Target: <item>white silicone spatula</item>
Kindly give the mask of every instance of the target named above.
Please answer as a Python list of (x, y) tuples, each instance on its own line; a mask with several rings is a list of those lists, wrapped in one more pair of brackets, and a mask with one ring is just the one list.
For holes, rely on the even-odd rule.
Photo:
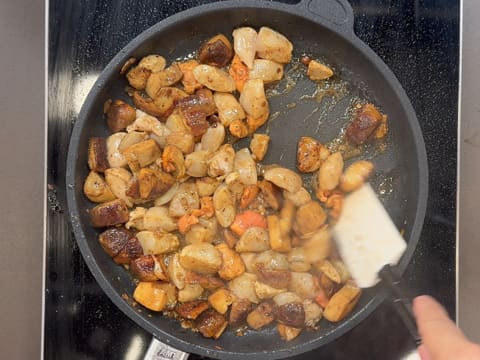
[(412, 310), (411, 301), (406, 295), (399, 280), (390, 267), (396, 265), (406, 249), (406, 244), (387, 212), (369, 184), (365, 184), (360, 188), (345, 197), (343, 204), (342, 212), (338, 221), (332, 229), (332, 233), (342, 259), (348, 268), (357, 285), (363, 288), (372, 287), (381, 280), (387, 285), (391, 292), (391, 297), (398, 312), (417, 344), (421, 343), (421, 339), (418, 333)]

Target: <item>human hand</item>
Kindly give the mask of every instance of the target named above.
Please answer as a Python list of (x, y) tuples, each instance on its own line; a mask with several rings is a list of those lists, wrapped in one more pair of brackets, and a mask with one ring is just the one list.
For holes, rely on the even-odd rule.
[(480, 360), (480, 346), (468, 340), (465, 336), (450, 319), (445, 309), (435, 300), (429, 296), (424, 295), (415, 298), (413, 301), (413, 311), (415, 315), (419, 332), (423, 343), (419, 346), (418, 351), (422, 360)]

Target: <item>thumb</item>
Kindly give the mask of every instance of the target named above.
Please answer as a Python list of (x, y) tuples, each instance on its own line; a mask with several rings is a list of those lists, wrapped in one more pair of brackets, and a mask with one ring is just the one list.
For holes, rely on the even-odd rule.
[(477, 346), (469, 342), (468, 340), (450, 319), (445, 309), (435, 300), (429, 296), (419, 296), (413, 300), (413, 310), (416, 318), (417, 324), (423, 343), (419, 351), (423, 359), (428, 360), (477, 359), (480, 353)]

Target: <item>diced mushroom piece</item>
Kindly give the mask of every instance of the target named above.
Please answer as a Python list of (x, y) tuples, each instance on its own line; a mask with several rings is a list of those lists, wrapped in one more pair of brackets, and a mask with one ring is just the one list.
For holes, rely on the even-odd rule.
[(247, 229), (236, 243), (235, 250), (240, 253), (243, 252), (260, 252), (265, 251), (269, 249), (269, 238), (267, 230), (265, 228), (252, 226)]
[(220, 252), (212, 245), (208, 243), (199, 243), (185, 246), (182, 250), (180, 256), (180, 264), (186, 269), (194, 271), (203, 274), (214, 274), (222, 267), (222, 257)]
[(382, 122), (382, 114), (378, 110), (373, 104), (366, 104), (357, 110), (357, 111), (352, 121), (349, 125), (346, 130), (346, 135), (348, 140), (355, 145), (360, 145), (366, 142), (368, 139)]
[(152, 72), (158, 72), (164, 69), (166, 65), (166, 61), (164, 57), (160, 55), (155, 54), (151, 54), (146, 56), (141, 59), (138, 65), (140, 67), (145, 68), (151, 71)]
[(170, 133), (176, 132), (181, 133), (189, 133), (191, 132), (190, 128), (187, 124), (187, 120), (183, 114), (179, 109), (175, 109), (167, 118), (165, 124), (168, 129), (169, 129)]
[(301, 333), (302, 329), (290, 326), (285, 325), (285, 324), (281, 323), (277, 324), (277, 330), (281, 338), (285, 341), (290, 341), (294, 339)]
[(157, 117), (164, 117), (164, 112), (159, 109), (155, 104), (153, 99), (152, 99), (146, 94), (140, 91), (133, 91), (132, 95), (132, 99), (134, 104), (136, 108), (150, 115)]
[(262, 161), (264, 158), (267, 152), (270, 139), (269, 135), (264, 134), (260, 134), (254, 133), (252, 139), (250, 143), (250, 149), (252, 153), (254, 160), (258, 161)]
[(351, 164), (344, 172), (340, 179), (340, 187), (342, 191), (346, 192), (350, 192), (355, 190), (359, 188), (370, 176), (374, 170), (374, 166), (372, 162), (365, 160), (360, 160)]
[(279, 216), (275, 215), (270, 215), (267, 217), (268, 227), (268, 231), (270, 242), (270, 246), (272, 250), (280, 252), (289, 252), (291, 249), (291, 240), (287, 234), (282, 232)]
[(147, 133), (146, 132), (130, 131), (122, 138), (118, 146), (118, 150), (121, 152), (130, 146), (135, 144), (149, 139), (149, 137)]
[(124, 167), (128, 164), (123, 154), (119, 150), (119, 145), (123, 139), (127, 134), (123, 132), (119, 132), (111, 135), (107, 138), (106, 143), (107, 151), (108, 167), (113, 168), (119, 168)]
[(116, 264), (123, 265), (130, 265), (131, 261), (137, 258), (142, 255), (143, 250), (140, 243), (136, 237), (131, 237), (126, 243), (124, 247), (121, 250), (113, 259)]
[(207, 41), (199, 48), (198, 56), (200, 63), (220, 67), (224, 67), (229, 63), (233, 56), (233, 49), (231, 44), (229, 40), (222, 34), (218, 34)]
[(150, 70), (143, 67), (137, 65), (137, 66), (134, 67), (130, 69), (126, 75), (126, 77), (130, 86), (137, 90), (144, 90), (146, 86), (147, 81), (151, 73), (151, 71)]
[(233, 171), (234, 165), (235, 155), (235, 151), (230, 144), (224, 144), (212, 155), (208, 162), (208, 167), (207, 172), (210, 177), (225, 177)]
[(235, 327), (242, 326), (245, 322), (248, 314), (252, 309), (252, 303), (247, 299), (235, 299), (232, 304), (229, 316), (229, 322), (230, 326)]
[(183, 74), (181, 81), (185, 91), (188, 94), (193, 94), (196, 90), (201, 88), (203, 86), (198, 82), (197, 82), (193, 74), (193, 69), (200, 64), (197, 61), (193, 59), (184, 62), (178, 63), (178, 65)]
[[(316, 301), (320, 304), (319, 305), (325, 308), (328, 302), (328, 301), (331, 297), (338, 289), (338, 284), (333, 281), (326, 275), (322, 273), (318, 278), (317, 276), (320, 293), (324, 292), (323, 293), (323, 294), (325, 302), (322, 304), (323, 303)], [(317, 293), (316, 300), (320, 299), (319, 298)]]
[(112, 132), (117, 132), (123, 130), (135, 120), (136, 116), (136, 112), (134, 108), (130, 105), (121, 100), (115, 100), (110, 106), (108, 111), (106, 115), (107, 121), (108, 126)]
[(234, 169), (239, 175), (239, 180), (245, 185), (253, 185), (257, 183), (257, 177), (256, 164), (251, 156), (250, 152), (247, 148), (243, 148), (236, 152), (234, 162)]
[(208, 302), (204, 300), (195, 300), (186, 302), (179, 304), (176, 308), (176, 312), (183, 318), (191, 320), (195, 320), (198, 316), (209, 308)]
[(141, 231), (136, 234), (136, 236), (142, 246), (144, 255), (151, 255), (164, 254), (176, 251), (180, 247), (180, 243), (179, 238), (175, 235), (166, 233), (168, 234), (152, 231)]
[(313, 200), (301, 206), (297, 209), (295, 223), (295, 230), (301, 235), (309, 234), (315, 231), (321, 227), (325, 223), (327, 216), (321, 205), (316, 201)]
[(83, 189), (84, 193), (90, 201), (100, 203), (114, 200), (115, 196), (112, 192), (110, 188), (101, 175), (94, 171), (91, 171), (85, 180)]
[(317, 323), (321, 320), (323, 312), (322, 308), (310, 299), (305, 299), (303, 302), (303, 306), (305, 313), (305, 326), (311, 328), (315, 327)]
[(176, 287), (172, 284), (168, 282), (162, 282), (158, 283), (157, 281), (157, 286), (163, 290), (165, 291), (167, 297), (167, 301), (165, 306), (166, 310), (173, 310), (175, 307), (177, 303), (178, 296)]
[(293, 193), (299, 191), (303, 184), (302, 179), (300, 175), (286, 168), (279, 167), (275, 167), (265, 171), (263, 175), (264, 179), (269, 181), (281, 188)]
[(235, 198), (226, 185), (222, 183), (215, 191), (213, 197), (213, 201), (215, 210), (215, 214), (220, 225), (224, 227), (229, 227), (234, 220), (236, 212), (235, 207)]
[(98, 205), (92, 209), (90, 211), (91, 222), (93, 227), (106, 227), (124, 223), (128, 222), (129, 215), (129, 211), (127, 205), (122, 199), (117, 199), (112, 201), (106, 202)]
[(281, 305), (277, 305), (274, 309), (277, 320), (281, 323), (285, 325), (294, 327), (299, 328), (303, 326), (305, 321), (305, 314), (302, 302), (291, 302), (293, 303), (288, 303)]
[(211, 90), (215, 91), (224, 92), (231, 92), (235, 90), (235, 83), (228, 73), (216, 67), (208, 65), (199, 65), (193, 69), (193, 74), (195, 78), (198, 82)]
[(267, 118), (269, 113), (269, 105), (265, 93), (263, 81), (259, 79), (252, 79), (245, 82), (239, 101), (242, 107), (248, 115), (255, 119), (263, 118), (263, 117)]
[(132, 124), (127, 127), (127, 132), (129, 133), (137, 131), (138, 132), (146, 132), (155, 135), (155, 139), (157, 142), (161, 142), (160, 146), (164, 147), (164, 138), (172, 132), (167, 128), (165, 124), (161, 123), (156, 117), (149, 115), (140, 110), (137, 110), (136, 115), (136, 119)]
[(303, 187), (302, 187), (296, 192), (292, 193), (286, 190), (283, 191), (283, 195), (285, 199), (290, 201), (297, 207), (299, 207), (311, 201), (311, 196), (309, 192)]
[(193, 134), (189, 133), (179, 132), (173, 132), (166, 137), (166, 145), (173, 145), (180, 149), (184, 155), (193, 152), (195, 143)]
[(318, 184), (317, 193), (320, 191), (329, 191), (333, 190), (338, 186), (343, 170), (344, 163), (343, 158), (340, 152), (337, 152), (332, 154), (324, 161), (320, 167), (318, 174)]
[(204, 337), (218, 339), (226, 328), (228, 324), (224, 316), (212, 309), (209, 309), (201, 314), (195, 321), (195, 325), (198, 330)]
[(216, 246), (216, 248), (221, 254), (222, 258), (222, 265), (218, 272), (219, 276), (223, 279), (227, 280), (231, 280), (241, 275), (245, 272), (245, 266), (239, 254), (233, 250), (229, 248), (227, 244), (222, 243)]
[(310, 263), (315, 263), (321, 261), (325, 259), (329, 256), (332, 246), (331, 242), (331, 238), (329, 230), (325, 228), (321, 228), (321, 229), (314, 233), (311, 237), (306, 240), (304, 244), (304, 248), (306, 256), (306, 261)]
[(133, 199), (127, 194), (130, 183), (132, 179), (132, 174), (127, 170), (123, 168), (110, 168), (105, 171), (105, 179), (113, 194), (118, 198), (123, 200), (129, 207), (133, 206)]
[(153, 311), (162, 311), (165, 307), (167, 303), (167, 295), (164, 289), (158, 286), (158, 283), (154, 282), (140, 282), (137, 286), (133, 294), (134, 299), (139, 303), (145, 307)]
[(216, 112), (216, 108), (213, 95), (211, 91), (207, 89), (200, 89), (194, 94), (179, 100), (177, 103), (178, 108), (180, 109), (186, 120), (187, 125), (190, 127), (191, 131), (194, 136), (201, 136), (208, 129), (209, 125), (206, 119), (208, 116), (212, 115)]
[(195, 209), (199, 209), (200, 205), (200, 200), (196, 188), (195, 184), (192, 182), (186, 182), (181, 184), (177, 192), (172, 199), (170, 203), (169, 209), (169, 213), (171, 216), (178, 217), (191, 213)]
[(151, 74), (148, 78), (145, 88), (146, 93), (153, 99), (156, 99), (159, 95), (158, 93), (161, 88), (169, 87), (177, 83), (182, 78), (183, 74), (178, 64), (174, 63), (167, 68)]
[(311, 60), (308, 65), (307, 75), (311, 80), (315, 81), (319, 81), (327, 79), (333, 76), (333, 70), (329, 67), (315, 60)]
[(256, 294), (254, 284), (257, 278), (254, 274), (248, 273), (243, 273), (243, 274), (235, 278), (228, 283), (229, 288), (235, 296), (239, 299), (246, 299), (253, 303), (258, 303), (259, 300)]
[(329, 150), (313, 138), (304, 136), (300, 138), (298, 143), (297, 150), (297, 168), (302, 172), (313, 172), (319, 169), (324, 160), (329, 156)]
[(311, 273), (305, 272), (291, 272), (291, 278), (289, 286), (289, 290), (297, 294), (303, 299), (313, 299), (318, 290), (313, 277)]
[(331, 280), (336, 283), (338, 284), (342, 282), (342, 278), (339, 272), (335, 266), (329, 261), (328, 260), (324, 260), (315, 264), (315, 268), (320, 271)]
[(263, 59), (255, 59), (253, 63), (253, 67), (249, 70), (249, 79), (260, 79), (266, 84), (276, 81), (281, 80), (283, 77), (284, 72), (283, 71), (283, 65), (278, 63), (274, 61)]
[(213, 152), (217, 151), (223, 143), (225, 139), (225, 130), (224, 126), (220, 124), (215, 124), (217, 125), (213, 127), (209, 127), (203, 135), (201, 139), (201, 144), (202, 150)]
[(256, 294), (260, 300), (271, 298), (283, 292), (286, 292), (287, 290), (286, 288), (282, 289), (277, 289), (259, 281), (254, 282), (255, 290)]
[(169, 279), (166, 275), (166, 268), (161, 257), (152, 255), (143, 255), (131, 261), (129, 268), (132, 273), (135, 277), (141, 281), (157, 281), (159, 280), (166, 281)]
[(166, 145), (162, 154), (162, 166), (163, 170), (169, 173), (173, 173), (175, 178), (180, 179), (184, 178), (186, 172), (185, 161), (182, 151), (175, 145), (169, 145)]
[(256, 51), (257, 49), (257, 56), (263, 59), (271, 60), (280, 63), (284, 64), (290, 62), (292, 56), (293, 46), (291, 42), (283, 35), (278, 32), (271, 29), (267, 27), (261, 27), (258, 33), (257, 40)]
[(204, 290), (202, 286), (198, 284), (185, 284), (184, 288), (178, 291), (178, 301), (183, 303), (195, 300), (201, 297), (203, 293)]
[(154, 206), (147, 209), (143, 217), (143, 226), (145, 230), (164, 232), (171, 232), (177, 230), (177, 220), (170, 216), (168, 208), (161, 206)]
[(268, 206), (272, 208), (273, 210), (277, 210), (280, 208), (281, 202), (281, 193), (278, 187), (277, 187), (270, 182), (270, 181), (263, 180), (257, 183), (260, 189), (263, 198)]
[(232, 34), (234, 41), (234, 47), (235, 53), (246, 66), (250, 69), (252, 69), (257, 47), (257, 32), (253, 28), (249, 27), (242, 27), (234, 30)]
[(324, 309), (323, 316), (328, 320), (332, 322), (336, 322), (340, 321), (346, 317), (351, 311), (353, 309), (361, 295), (361, 289), (356, 286), (353, 282), (348, 282), (336, 293), (332, 297), (328, 303), (327, 307)]
[(225, 127), (228, 127), (233, 121), (238, 120), (243, 120), (246, 116), (245, 112), (238, 101), (231, 93), (214, 92), (214, 99), (216, 107), (217, 107), (220, 120)]
[(137, 63), (137, 59), (135, 57), (131, 57), (127, 59), (120, 70), (120, 75), (125, 75), (125, 74), (133, 65)]
[(117, 256), (125, 246), (129, 239), (133, 237), (132, 233), (126, 229), (122, 227), (114, 227), (106, 230), (100, 234), (98, 239), (100, 244), (104, 250), (109, 256), (113, 258)]
[(193, 284), (198, 284), (206, 290), (214, 290), (225, 287), (225, 283), (219, 278), (214, 275), (202, 274), (198, 273), (194, 271), (187, 271), (185, 279), (186, 283)]
[(291, 275), (290, 271), (285, 270), (265, 269), (262, 265), (257, 263), (256, 268), (257, 266), (255, 273), (260, 281), (270, 286), (278, 289), (282, 289), (287, 288), (289, 283), (290, 283)]
[(150, 139), (130, 146), (123, 151), (123, 154), (130, 168), (134, 172), (140, 171), (140, 168), (147, 166), (154, 162), (161, 154), (161, 152), (158, 146), (155, 141)]
[(169, 174), (159, 170), (155, 170), (147, 168), (143, 168), (138, 172), (137, 177), (139, 184), (139, 192), (141, 199), (150, 200), (160, 196), (167, 192), (171, 188), (175, 182), (175, 179)]
[(221, 314), (225, 314), (227, 312), (228, 308), (233, 302), (234, 298), (230, 291), (224, 288), (217, 290), (208, 297), (208, 301), (211, 306), (218, 312)]
[(311, 265), (310, 263), (306, 261), (306, 256), (305, 251), (303, 247), (294, 247), (288, 254), (289, 269), (292, 271), (299, 272), (306, 272), (310, 270), (311, 269)]
[(89, 139), (88, 154), (88, 163), (90, 170), (98, 172), (104, 172), (109, 166), (107, 155), (107, 146), (105, 138), (97, 137), (93, 137)]
[(169, 258), (168, 266), (167, 269), (169, 277), (172, 283), (179, 289), (183, 289), (185, 286), (185, 280), (187, 272), (180, 263), (179, 259), (180, 257), (178, 253), (176, 253)]
[(248, 314), (246, 320), (249, 327), (253, 329), (258, 330), (267, 325), (268, 325), (275, 320), (274, 311), (275, 306), (272, 300), (267, 300), (262, 302), (252, 311)]
[(184, 91), (175, 87), (161, 87), (157, 92), (156, 96), (153, 100), (154, 104), (158, 111), (158, 116), (162, 119), (166, 119), (174, 112), (175, 106), (179, 100), (183, 98), (189, 96)]

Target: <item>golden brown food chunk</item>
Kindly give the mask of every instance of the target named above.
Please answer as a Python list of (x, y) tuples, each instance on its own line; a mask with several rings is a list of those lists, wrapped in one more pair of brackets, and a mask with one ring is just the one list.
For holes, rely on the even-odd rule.
[(249, 312), (252, 310), (252, 303), (247, 299), (235, 299), (232, 304), (229, 316), (229, 324), (233, 327), (237, 327), (243, 325)]
[(288, 326), (296, 327), (298, 328), (303, 326), (305, 321), (305, 314), (304, 309), (302, 303), (288, 303), (283, 305), (277, 306), (274, 309), (275, 314), (278, 321)]
[(222, 265), (218, 272), (220, 277), (226, 280), (231, 280), (245, 272), (245, 266), (239, 254), (233, 250), (229, 248), (227, 244), (223, 243), (216, 246), (216, 249), (221, 253), (222, 259)]
[(157, 231), (139, 231), (136, 235), (143, 249), (143, 253), (146, 255), (151, 255), (164, 254), (176, 251), (180, 246), (180, 242), (179, 238), (175, 235), (170, 233), (164, 233)]
[(164, 263), (162, 256), (146, 255), (142, 255), (130, 262), (130, 270), (135, 277), (142, 281), (155, 281), (159, 280), (168, 281), (166, 265)]
[(193, 69), (200, 64), (196, 60), (192, 59), (178, 64), (183, 74), (183, 76), (181, 80), (185, 91), (188, 94), (192, 94), (198, 89), (202, 88), (202, 85), (198, 82), (196, 80), (193, 74)]
[(138, 172), (142, 168), (147, 166), (154, 162), (161, 154), (160, 149), (154, 140), (150, 139), (149, 140), (143, 141), (130, 146), (123, 151), (123, 155), (127, 161), (130, 168), (134, 172)]
[(378, 110), (373, 104), (365, 104), (359, 109), (357, 111), (351, 123), (347, 128), (346, 133), (347, 139), (352, 143), (356, 145), (360, 145), (366, 142), (367, 140), (381, 123), (382, 121), (382, 114)]
[(126, 229), (122, 227), (114, 227), (106, 230), (99, 235), (99, 240), (100, 244), (107, 254), (111, 257), (117, 256), (127, 243), (129, 239), (133, 237), (132, 233)]
[(274, 321), (275, 317), (274, 312), (275, 305), (271, 299), (264, 301), (258, 305), (255, 309), (248, 314), (246, 319), (248, 326), (254, 329), (258, 330)]
[(176, 105), (179, 100), (189, 95), (182, 90), (175, 87), (161, 87), (157, 92), (157, 96), (153, 100), (155, 106), (158, 110), (160, 115), (158, 116), (162, 119), (167, 119), (174, 111)]
[(164, 117), (165, 113), (158, 108), (155, 104), (153, 99), (152, 99), (146, 94), (142, 92), (138, 91), (134, 91), (132, 95), (132, 98), (135, 106), (139, 109), (145, 112), (150, 115), (157, 117), (162, 118)]
[(206, 243), (200, 243), (198, 244), (193, 244), (185, 246), (182, 250), (180, 256), (180, 264), (186, 269), (205, 274), (214, 274), (221, 268), (222, 262), (222, 258), (221, 254), (213, 245)]
[(136, 66), (131, 69), (128, 72), (126, 76), (130, 86), (138, 90), (144, 90), (148, 79), (151, 73), (151, 71), (150, 70), (140, 66)]
[(297, 168), (302, 172), (313, 172), (319, 169), (324, 160), (328, 157), (329, 151), (325, 147), (312, 137), (305, 137), (300, 138), (298, 143), (297, 152)]
[(225, 283), (219, 278), (213, 275), (200, 274), (193, 271), (187, 271), (185, 277), (185, 281), (190, 284), (198, 284), (206, 290), (214, 290), (225, 286)]
[(130, 105), (121, 100), (115, 100), (111, 105), (106, 115), (107, 121), (108, 126), (112, 132), (116, 132), (120, 131), (124, 129), (134, 121), (136, 117), (136, 112), (134, 108)]
[(229, 40), (222, 34), (218, 34), (210, 39), (201, 46), (199, 50), (198, 56), (200, 63), (220, 67), (224, 67), (229, 63), (233, 56), (233, 49), (231, 44)]
[(311, 60), (308, 64), (308, 68), (307, 73), (308, 76), (311, 80), (316, 81), (324, 80), (333, 76), (333, 70), (329, 67), (315, 60)]
[(347, 168), (340, 179), (340, 187), (342, 191), (346, 192), (350, 192), (355, 190), (359, 188), (370, 176), (374, 170), (374, 166), (372, 162), (365, 160), (356, 161), (349, 166)]
[(235, 83), (228, 73), (214, 66), (207, 65), (201, 64), (193, 69), (193, 74), (195, 78), (198, 82), (211, 90), (215, 91), (224, 92), (233, 92), (236, 88)]
[(139, 187), (139, 192), (140, 198), (146, 200), (153, 199), (162, 195), (166, 192), (172, 187), (176, 180), (169, 174), (158, 170), (154, 170), (147, 168), (143, 168), (138, 172), (137, 176)]
[(260, 28), (259, 32), (258, 32), (256, 49), (257, 51), (257, 56), (261, 58), (271, 60), (280, 63), (286, 63), (290, 62), (292, 56), (293, 46), (291, 42), (283, 35), (276, 31), (266, 26)]
[(209, 303), (215, 310), (221, 314), (225, 314), (227, 312), (228, 308), (232, 303), (234, 299), (234, 297), (229, 290), (225, 289), (226, 288), (221, 288), (212, 293), (208, 298)]
[(360, 297), (361, 293), (361, 289), (356, 286), (353, 282), (347, 282), (338, 292), (333, 295), (323, 313), (324, 317), (328, 320), (332, 322), (337, 322), (343, 319), (351, 311), (358, 301)]
[(291, 239), (287, 234), (282, 231), (279, 217), (275, 215), (268, 215), (267, 218), (268, 226), (268, 230), (270, 245), (271, 249), (280, 252), (289, 252), (291, 249)]
[(216, 311), (212, 309), (203, 312), (195, 321), (195, 325), (198, 330), (204, 337), (218, 339), (226, 328), (228, 324), (224, 316), (220, 314)]
[(103, 177), (94, 171), (90, 171), (90, 172), (85, 181), (84, 185), (83, 190), (85, 194), (90, 201), (100, 203), (114, 200), (115, 196), (108, 185), (105, 181)]
[(256, 161), (262, 161), (265, 156), (267, 152), (270, 139), (269, 135), (264, 134), (260, 134), (254, 133), (252, 139), (250, 143), (250, 149), (252, 153), (253, 157)]
[(153, 282), (140, 282), (137, 286), (134, 292), (133, 296), (136, 301), (145, 307), (151, 310), (156, 311), (161, 311), (165, 308), (167, 301), (167, 296), (166, 292), (162, 288), (158, 286), (160, 284)]
[(295, 230), (301, 235), (308, 234), (320, 228), (325, 222), (327, 218), (326, 214), (321, 205), (316, 201), (311, 201), (297, 208), (295, 223)]
[(129, 217), (129, 211), (125, 202), (119, 198), (115, 200), (100, 204), (90, 210), (90, 214), (92, 226), (97, 227), (106, 227), (124, 223), (128, 221)]
[(97, 137), (93, 137), (89, 139), (88, 156), (88, 164), (90, 169), (97, 172), (104, 172), (109, 166), (107, 154), (107, 147), (105, 138)]
[(156, 99), (159, 95), (159, 90), (162, 88), (169, 87), (173, 85), (178, 82), (182, 78), (183, 74), (178, 64), (174, 63), (166, 69), (156, 72), (152, 73), (148, 78), (145, 88), (146, 93), (153, 99)]
[(257, 264), (256, 274), (261, 282), (278, 289), (283, 289), (287, 288), (291, 278), (291, 274), (290, 271), (284, 270), (275, 270), (267, 269), (259, 264)]
[(187, 302), (180, 304), (178, 304), (176, 308), (176, 312), (183, 318), (191, 320), (195, 320), (202, 313), (209, 308), (208, 302), (203, 300), (195, 300)]
[(265, 171), (263, 175), (265, 180), (267, 180), (279, 187), (293, 193), (298, 191), (302, 187), (303, 183), (301, 176), (297, 173), (289, 169), (281, 167), (273, 167)]
[(136, 237), (131, 237), (127, 242), (120, 252), (113, 259), (115, 263), (123, 265), (128, 265), (133, 260), (137, 258), (142, 255), (143, 250), (140, 243)]
[(342, 155), (339, 151), (330, 155), (322, 164), (318, 172), (317, 185), (316, 193), (318, 197), (318, 193), (324, 191), (331, 191), (335, 189), (338, 185), (343, 171), (344, 164)]
[(278, 324), (277, 326), (277, 330), (280, 336), (283, 340), (288, 341), (292, 340), (295, 338), (301, 333), (302, 329), (289, 326), (282, 324)]

